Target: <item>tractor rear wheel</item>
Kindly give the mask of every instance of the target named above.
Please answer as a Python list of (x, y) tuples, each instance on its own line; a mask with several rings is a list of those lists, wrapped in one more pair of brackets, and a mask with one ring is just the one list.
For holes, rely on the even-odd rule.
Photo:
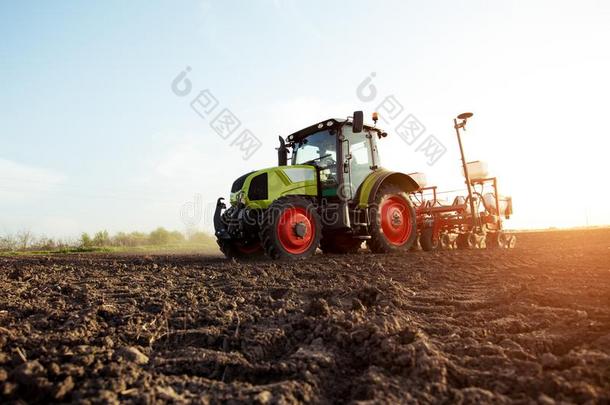
[(424, 251), (435, 251), (439, 249), (440, 245), (440, 239), (434, 239), (433, 231), (433, 227), (427, 227), (422, 230), (419, 238), (419, 242), (421, 246)]
[(394, 185), (391, 184), (381, 187), (376, 196), (375, 204), (370, 210), (371, 225), (370, 229), (371, 237), (367, 242), (368, 246), (373, 253), (388, 253), (400, 251), (406, 251), (410, 249), (417, 237), (415, 211), (406, 193)]
[(298, 259), (313, 256), (320, 242), (321, 234), (321, 221), (313, 203), (308, 199), (297, 196), (286, 196), (278, 199), (272, 203), (266, 211), (261, 225), (260, 238), (265, 252), (271, 259)]
[(354, 239), (351, 235), (343, 233), (329, 232), (327, 233), (323, 233), (320, 243), (320, 248), (324, 253), (337, 254), (350, 254), (357, 253), (360, 248), (362, 241), (358, 239)]

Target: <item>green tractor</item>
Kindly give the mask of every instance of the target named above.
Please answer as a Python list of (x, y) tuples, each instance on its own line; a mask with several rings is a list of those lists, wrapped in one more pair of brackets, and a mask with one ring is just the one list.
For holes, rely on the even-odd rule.
[(376, 141), (388, 135), (376, 126), (378, 114), (373, 114), (374, 126), (365, 125), (362, 110), (345, 119), (327, 119), (289, 135), (286, 139), (279, 137), (278, 166), (248, 173), (238, 178), (232, 185), (229, 208), (225, 205), (222, 198), (218, 199), (214, 216), (215, 234), (222, 253), (231, 258), (242, 258), (263, 253), (273, 259), (312, 257), (318, 247), (325, 253), (356, 253), (364, 241), (373, 253), (386, 253), (410, 250), (417, 236), (415, 211), (407, 194), (420, 188), (418, 184), (410, 175), (381, 168)]

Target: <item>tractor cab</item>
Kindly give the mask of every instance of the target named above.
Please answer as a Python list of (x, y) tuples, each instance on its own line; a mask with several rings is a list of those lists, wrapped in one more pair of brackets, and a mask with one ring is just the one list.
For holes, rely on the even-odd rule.
[(291, 165), (310, 165), (316, 167), (319, 177), (321, 196), (330, 199), (353, 200), (356, 196), (357, 191), (368, 175), (380, 166), (376, 140), (386, 134), (376, 128), (363, 124), (356, 111), (354, 119), (329, 119), (287, 136), (288, 146), (292, 147)]

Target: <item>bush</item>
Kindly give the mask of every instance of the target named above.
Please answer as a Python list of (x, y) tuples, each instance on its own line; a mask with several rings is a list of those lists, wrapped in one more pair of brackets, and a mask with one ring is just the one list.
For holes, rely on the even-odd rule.
[(95, 234), (93, 240), (93, 246), (100, 247), (106, 246), (110, 245), (110, 240), (108, 232), (105, 229), (104, 231), (100, 231)]
[(88, 233), (82, 233), (81, 236), (80, 241), (80, 245), (83, 247), (87, 248), (93, 246), (93, 242), (91, 238)]
[(171, 244), (179, 244), (185, 242), (185, 238), (183, 234), (178, 231), (174, 231), (170, 233), (170, 240), (169, 240)]
[(32, 243), (33, 237), (31, 232), (26, 230), (22, 231), (21, 231), (17, 234), (17, 238), (18, 248), (22, 250), (27, 250), (31, 243)]
[(160, 245), (164, 245), (168, 244), (171, 238), (171, 233), (162, 227), (160, 227), (150, 233), (149, 236), (149, 241), (151, 245), (159, 246)]
[(208, 233), (192, 230), (187, 237), (179, 231), (169, 231), (161, 226), (148, 234), (140, 232), (120, 232), (111, 237), (107, 230), (97, 231), (92, 238), (87, 232), (82, 233), (78, 241), (70, 241), (59, 239), (48, 238), (44, 236), (36, 237), (30, 232), (23, 232), (13, 235), (0, 236), (0, 251), (75, 251), (76, 247), (80, 251), (89, 251), (110, 246), (130, 248), (148, 246), (172, 246), (190, 244), (209, 246), (216, 246), (215, 238)]
[(38, 238), (32, 245), (33, 250), (42, 250), (49, 251), (57, 249), (59, 247), (59, 243), (57, 242), (53, 239), (42, 236), (42, 237)]
[(16, 249), (17, 245), (17, 243), (14, 237), (10, 235), (7, 235), (0, 238), (0, 250), (7, 251), (11, 251)]
[(125, 247), (129, 247), (142, 246), (148, 244), (148, 235), (141, 232), (132, 232), (130, 233), (120, 232), (112, 238), (111, 244), (115, 246)]
[(207, 233), (203, 232), (196, 232), (192, 234), (191, 233), (189, 240), (189, 242), (196, 244), (209, 245), (211, 244), (214, 245), (216, 244), (215, 239), (213, 236)]

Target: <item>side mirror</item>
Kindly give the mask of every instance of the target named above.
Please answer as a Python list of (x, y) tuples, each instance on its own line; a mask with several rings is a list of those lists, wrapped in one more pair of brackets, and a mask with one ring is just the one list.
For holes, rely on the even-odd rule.
[(352, 124), (354, 133), (359, 133), (363, 131), (364, 123), (364, 118), (363, 111), (354, 111)]

